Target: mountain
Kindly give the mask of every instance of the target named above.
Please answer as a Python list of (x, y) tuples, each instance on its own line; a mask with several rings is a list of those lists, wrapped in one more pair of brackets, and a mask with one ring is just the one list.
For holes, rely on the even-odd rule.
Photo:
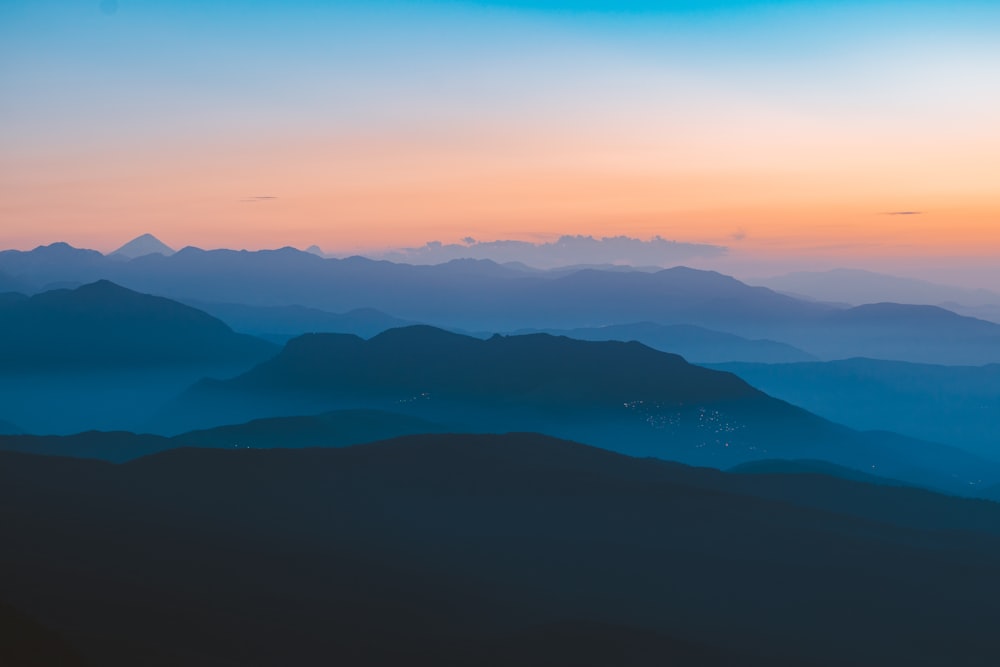
[(231, 380), (203, 380), (182, 394), (149, 426), (154, 431), (175, 433), (267, 416), (298, 415), (345, 408), (371, 408), (403, 413), (436, 423), (464, 425), (465, 429), (483, 432), (538, 431), (624, 452), (722, 468), (761, 458), (820, 459), (923, 485), (967, 493), (985, 480), (1000, 479), (1000, 467), (954, 449), (887, 434), (859, 433), (829, 422), (761, 392), (731, 374), (691, 365), (679, 356), (657, 351), (636, 342), (591, 342), (539, 334), (478, 339), (424, 326), (388, 330), (369, 340), (345, 334), (311, 334), (291, 340), (278, 356)]
[(27, 288), (21, 291), (38, 291), (53, 283), (71, 283), (80, 284), (104, 278), (109, 268), (114, 262), (95, 250), (81, 249), (76, 248), (62, 242), (41, 246), (29, 251), (7, 250), (0, 252), (0, 271)]
[(141, 235), (114, 251), (109, 256), (113, 257), (118, 256), (131, 259), (152, 254), (159, 254), (165, 256), (173, 255), (175, 251), (151, 234), (146, 233)]
[(1000, 293), (988, 290), (957, 287), (862, 270), (848, 269), (836, 269), (828, 271), (808, 272), (796, 272), (765, 279), (758, 279), (752, 282), (778, 291), (805, 296), (822, 301), (847, 303), (853, 305), (887, 302), (906, 304), (917, 304), (942, 305), (950, 303), (972, 306), (995, 305), (1000, 304)]
[(583, 340), (604, 341), (608, 340), (629, 341), (635, 340), (655, 349), (680, 355), (694, 363), (719, 363), (727, 361), (743, 361), (765, 363), (783, 363), (815, 360), (812, 356), (790, 345), (768, 340), (751, 340), (734, 335), (691, 325), (661, 325), (649, 322), (632, 324), (612, 325), (602, 327), (539, 331), (527, 330), (513, 332), (517, 334), (544, 333)]
[(0, 453), (0, 498), (7, 549), (0, 549), (0, 567), (19, 576), (0, 578), (0, 598), (61, 637), (89, 663), (104, 665), (419, 665), (813, 665), (986, 667), (998, 651), (994, 619), (1000, 615), (1000, 504), (945, 497), (914, 489), (879, 486), (818, 475), (735, 475), (627, 457), (529, 433), (501, 436), (420, 436), (343, 449), (246, 451), (176, 450), (123, 464)]
[(28, 292), (26, 285), (3, 272), (0, 272), (0, 295), (9, 293)]
[(820, 363), (768, 364), (731, 363), (712, 366), (736, 374), (763, 391), (837, 422), (859, 429), (882, 429), (950, 444), (989, 459), (1000, 460), (1000, 445), (997, 441), (997, 416), (1000, 412), (1000, 365), (974, 366), (944, 366), (858, 358)]
[(355, 334), (367, 338), (375, 335), (387, 329), (414, 324), (373, 309), (359, 309), (340, 314), (299, 306), (251, 306), (240, 304), (205, 303), (188, 300), (188, 304), (219, 318), (235, 330), (272, 340), (286, 341), (290, 338), (306, 333), (326, 332)]
[(55, 290), (37, 294), (27, 299), (0, 304), (0, 313), (5, 325), (0, 331), (0, 368), (34, 371), (45, 369), (63, 370), (82, 367), (108, 369), (116, 367), (149, 367), (202, 364), (251, 363), (262, 360), (273, 354), (275, 348), (265, 341), (235, 333), (222, 322), (200, 311), (164, 298), (137, 293), (106, 281), (101, 281), (72, 290)]
[[(291, 248), (253, 252), (184, 248), (168, 258), (155, 253), (127, 261), (117, 261), (61, 244), (26, 252), (8, 251), (0, 254), (0, 271), (36, 285), (71, 280), (86, 282), (104, 278), (138, 291), (164, 295), (183, 301), (193, 299), (208, 303), (236, 303), (254, 306), (301, 306), (338, 313), (369, 307), (406, 320), (477, 331), (496, 331), (523, 328), (569, 328), (642, 321), (705, 326), (730, 331), (730, 325), (751, 328), (762, 323), (794, 320), (824, 312), (829, 308), (746, 285), (721, 274), (678, 267), (654, 273), (584, 270), (563, 274), (527, 273), (486, 260), (455, 260), (441, 265), (415, 266), (351, 257), (345, 259), (323, 258)], [(62, 256), (58, 265), (42, 260), (55, 254)]]

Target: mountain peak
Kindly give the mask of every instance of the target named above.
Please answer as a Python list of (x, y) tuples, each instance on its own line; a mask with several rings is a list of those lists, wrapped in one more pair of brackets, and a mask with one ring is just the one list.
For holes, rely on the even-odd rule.
[(151, 254), (160, 254), (164, 256), (171, 256), (175, 251), (151, 234), (145, 233), (130, 241), (110, 254), (124, 257), (131, 259)]

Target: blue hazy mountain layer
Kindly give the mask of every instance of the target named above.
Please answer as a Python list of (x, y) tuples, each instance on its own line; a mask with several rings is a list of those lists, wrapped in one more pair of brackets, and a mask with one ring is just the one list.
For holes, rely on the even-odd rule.
[(200, 381), (173, 401), (149, 427), (158, 432), (176, 433), (261, 417), (315, 413), (333, 409), (370, 408), (398, 412), (479, 432), (536, 431), (569, 438), (618, 451), (723, 468), (747, 461), (768, 458), (819, 459), (912, 483), (966, 493), (1000, 478), (1000, 467), (957, 449), (887, 433), (861, 433), (832, 423), (757, 390), (731, 374), (691, 365), (679, 356), (660, 352), (638, 343), (580, 341), (551, 335), (495, 336), (485, 341), (421, 325), (387, 331), (367, 341), (351, 335), (313, 334), (291, 340), (278, 356), (233, 379)]
[(67, 641), (88, 663), (105, 665), (276, 664), (559, 665), (887, 665), (985, 667), (998, 649), (994, 620), (1000, 613), (1000, 505), (824, 476), (731, 474), (627, 457), (529, 433), (503, 436), (420, 436), (343, 449), (221, 451), (181, 449), (123, 464), (0, 453), (0, 507), (5, 518), (5, 543), (19, 546), (0, 550), (0, 567), (19, 576), (0, 578), (0, 600)]
[(1000, 460), (998, 417), (1000, 413), (1000, 365), (973, 366), (944, 366), (862, 359), (820, 363), (766, 364), (723, 364), (715, 367), (733, 372), (771, 395), (786, 400), (834, 421), (859, 429), (882, 429), (950, 444), (994, 460)]
[(276, 353), (279, 347), (254, 337), (234, 333), (226, 324), (200, 311), (165, 298), (136, 293), (103, 280), (74, 289), (57, 289), (28, 297), (12, 293), (0, 296), (0, 417), (34, 434), (71, 433), (92, 429), (138, 429), (162, 403), (203, 376), (226, 377), (240, 373)]
[(337, 313), (372, 308), (400, 319), (471, 331), (512, 331), (520, 329), (574, 329), (643, 322), (695, 325), (748, 338), (763, 338), (789, 344), (822, 359), (863, 356), (929, 363), (978, 364), (1000, 362), (1000, 326), (927, 305), (872, 304), (850, 309), (798, 299), (760, 287), (752, 287), (719, 273), (677, 267), (653, 273), (587, 270), (571, 272), (526, 272), (484, 260), (458, 260), (435, 266), (414, 266), (361, 258), (331, 259), (289, 248), (256, 252), (186, 248), (168, 257), (156, 253), (127, 261), (55, 243), (28, 252), (0, 251), (0, 271), (37, 290), (49, 285), (76, 285), (104, 278), (136, 290), (163, 295), (178, 300), (274, 307), (298, 306)]

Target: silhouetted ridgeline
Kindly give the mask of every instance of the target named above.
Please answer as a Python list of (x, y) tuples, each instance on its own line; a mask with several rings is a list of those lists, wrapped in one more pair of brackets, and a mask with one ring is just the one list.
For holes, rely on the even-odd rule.
[(754, 389), (733, 375), (688, 364), (679, 356), (656, 351), (638, 343), (590, 342), (546, 335), (498, 336), (483, 340), (422, 326), (390, 330), (367, 341), (353, 335), (310, 334), (290, 341), (278, 356), (229, 381), (202, 381), (179, 397), (157, 420), (157, 429), (174, 433), (266, 416), (311, 414), (332, 409), (367, 407), (412, 415), (429, 421), (481, 432), (531, 431), (548, 433), (623, 452), (722, 468), (758, 458), (819, 459), (922, 485), (966, 493), (1000, 478), (1000, 467), (950, 447), (908, 439), (889, 433), (859, 433), (824, 420)]
[(571, 665), (950, 665), (964, 667), (992, 665), (1000, 645), (993, 623), (1000, 609), (1000, 505), (814, 475), (735, 475), (631, 458), (540, 436), (526, 434), (502, 436), (421, 436), (344, 449), (246, 451), (176, 450), (123, 465), (0, 453), (0, 505), (6, 524), (0, 566), (19, 575), (0, 579), (0, 598), (64, 638), (84, 657), (99, 665), (524, 664)]
[(263, 360), (277, 351), (273, 345), (252, 337), (235, 333), (224, 323), (200, 311), (167, 299), (133, 292), (105, 280), (74, 289), (52, 290), (24, 299), (0, 302), (0, 368), (36, 371), (46, 369), (64, 370), (77, 367), (97, 367), (103, 369), (174, 365), (244, 363)]

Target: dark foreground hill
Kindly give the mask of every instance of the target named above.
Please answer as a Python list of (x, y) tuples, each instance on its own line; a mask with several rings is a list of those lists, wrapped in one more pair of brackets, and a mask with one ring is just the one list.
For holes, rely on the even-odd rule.
[(227, 325), (203, 312), (168, 299), (138, 293), (106, 281), (100, 281), (71, 290), (61, 288), (27, 298), (0, 302), (0, 368), (32, 371), (98, 367), (102, 370), (180, 365), (215, 365), (254, 363), (272, 355), (277, 348), (265, 341), (233, 332)]
[(124, 462), (162, 451), (183, 447), (195, 447), (233, 449), (255, 449), (329, 447), (342, 447), (407, 435), (445, 432), (445, 427), (415, 417), (375, 410), (342, 410), (316, 415), (259, 419), (243, 424), (223, 426), (186, 433), (170, 438), (152, 434), (136, 434), (129, 432), (107, 432), (93, 431), (63, 436), (17, 435), (0, 435), (0, 450), (4, 451)]
[(345, 449), (245, 451), (177, 450), (122, 465), (14, 454), (0, 454), (0, 511), (5, 520), (0, 567), (19, 576), (0, 578), (0, 599), (55, 634), (94, 665), (521, 665), (949, 665), (964, 667), (993, 665), (1000, 643), (993, 623), (1000, 612), (1000, 505), (812, 475), (733, 475), (625, 457), (563, 441), (528, 434), (501, 436), (423, 436)]
[(969, 492), (971, 485), (1000, 479), (1000, 468), (954, 449), (885, 434), (860, 433), (844, 428), (762, 393), (731, 374), (693, 366), (677, 355), (660, 352), (638, 343), (580, 341), (541, 334), (478, 339), (423, 326), (392, 329), (367, 341), (350, 335), (310, 335), (291, 340), (277, 357), (230, 381), (202, 381), (179, 397), (154, 425), (157, 431), (174, 433), (265, 416), (298, 415), (336, 409), (365, 407), (403, 413), (480, 432), (532, 431), (542, 432), (624, 452), (723, 468), (761, 458), (820, 459), (877, 474), (956, 492)]

